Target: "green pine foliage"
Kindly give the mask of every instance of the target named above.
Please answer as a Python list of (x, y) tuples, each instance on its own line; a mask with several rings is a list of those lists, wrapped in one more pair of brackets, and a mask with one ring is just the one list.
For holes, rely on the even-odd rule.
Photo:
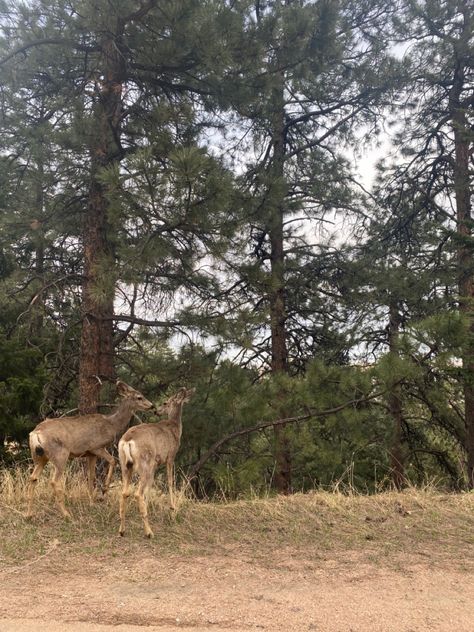
[[(83, 308), (85, 220), (94, 179), (104, 197), (107, 217), (102, 228), (107, 248), (95, 260), (90, 296), (101, 306), (115, 296), (114, 349), (117, 374), (158, 402), (183, 385), (196, 387), (196, 394), (185, 409), (183, 437), (177, 465), (185, 475), (222, 438), (242, 430), (211, 453), (191, 483), (197, 496), (236, 497), (269, 492), (275, 479), (275, 439), (271, 423), (284, 415), (302, 420), (286, 424), (293, 490), (332, 489), (376, 491), (392, 484), (394, 447), (400, 450), (406, 483), (435, 479), (455, 490), (466, 484), (467, 435), (464, 408), (465, 390), (474, 380), (466, 355), (474, 331), (467, 309), (459, 310), (457, 253), (472, 246), (469, 221), (464, 232), (455, 230), (452, 128), (447, 124), (456, 53), (466, 69), (461, 94), (466, 120), (465, 139), (472, 151), (472, 47), (463, 3), (354, 1), (235, 1), (159, 0), (155, 3), (43, 0), (28, 3), (6, 0), (0, 9), (0, 457), (22, 459), (28, 433), (40, 418), (76, 408)], [(358, 186), (351, 159), (393, 125), (394, 144), (370, 192)], [(281, 289), (285, 303), (280, 316), (288, 356), (287, 371), (272, 372), (271, 298)], [(120, 78), (106, 77), (107, 41), (120, 55), (123, 65)], [(110, 86), (120, 98), (110, 130), (103, 109)], [(96, 153), (98, 139), (107, 137), (107, 160)], [(401, 61), (398, 44), (408, 47)]]
[(46, 379), (46, 368), (41, 354), (38, 349), (25, 347), (16, 339), (9, 339), (1, 334), (0, 339), (0, 437), (1, 441), (0, 450), (0, 460), (12, 460), (17, 453), (18, 444), (25, 445), (28, 433), (38, 421), (38, 414), (43, 398), (43, 389)]

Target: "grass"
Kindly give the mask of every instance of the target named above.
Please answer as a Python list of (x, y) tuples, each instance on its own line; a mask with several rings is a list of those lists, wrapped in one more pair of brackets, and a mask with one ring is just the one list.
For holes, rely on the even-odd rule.
[(55, 506), (46, 477), (38, 484), (35, 506), (38, 512), (32, 521), (25, 521), (27, 474), (20, 470), (2, 470), (0, 477), (0, 566), (7, 568), (30, 563), (60, 545), (61, 551), (97, 559), (112, 559), (128, 552), (148, 551), (154, 555), (181, 555), (236, 554), (250, 557), (262, 564), (272, 564), (277, 557), (295, 558), (313, 561), (335, 557), (341, 560), (356, 555), (372, 563), (397, 565), (407, 554), (414, 563), (455, 565), (470, 570), (474, 569), (474, 494), (444, 494), (434, 488), (410, 488), (402, 492), (386, 492), (370, 496), (316, 491), (308, 493), (226, 502), (198, 502), (180, 494), (177, 512), (171, 515), (167, 496), (155, 491), (151, 495), (149, 507), (150, 519), (157, 537), (149, 542), (144, 538), (140, 517), (134, 500), (130, 499), (127, 517), (127, 533), (125, 539), (118, 536), (118, 510), (119, 486), (114, 487), (106, 499), (90, 505), (84, 480), (80, 472), (69, 472), (67, 484), (67, 505), (73, 515), (73, 521), (64, 521)]

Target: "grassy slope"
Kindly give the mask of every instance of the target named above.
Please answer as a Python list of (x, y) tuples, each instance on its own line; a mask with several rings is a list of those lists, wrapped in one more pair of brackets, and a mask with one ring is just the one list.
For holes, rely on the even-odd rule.
[(342, 557), (350, 551), (363, 556), (366, 561), (380, 564), (397, 565), (403, 557), (426, 564), (455, 565), (460, 569), (472, 570), (474, 566), (474, 494), (443, 494), (432, 489), (422, 490), (410, 489), (402, 493), (389, 492), (373, 496), (347, 495), (323, 492), (223, 503), (201, 503), (182, 498), (176, 516), (170, 517), (167, 498), (154, 493), (150, 503), (150, 516), (157, 537), (151, 543), (144, 539), (139, 515), (133, 498), (129, 503), (127, 536), (123, 540), (117, 536), (118, 522), (118, 489), (112, 490), (108, 499), (90, 507), (84, 485), (77, 476), (68, 485), (68, 504), (75, 519), (71, 522), (62, 520), (52, 502), (51, 493), (46, 481), (40, 483), (37, 495), (38, 514), (32, 522), (25, 521), (22, 514), (25, 508), (25, 476), (0, 471), (0, 567), (15, 567), (45, 554), (57, 544), (74, 555), (115, 557), (129, 551), (135, 553), (144, 549), (153, 554), (203, 555), (231, 551), (250, 556), (261, 564), (270, 564), (275, 554), (285, 554), (293, 558), (312, 560)]

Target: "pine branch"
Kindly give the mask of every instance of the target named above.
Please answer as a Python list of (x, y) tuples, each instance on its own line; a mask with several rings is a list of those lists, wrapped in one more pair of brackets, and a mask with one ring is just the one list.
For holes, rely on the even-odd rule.
[(100, 51), (100, 47), (97, 45), (92, 46), (82, 45), (72, 41), (59, 38), (47, 38), (49, 39), (36, 40), (23, 45), (17, 48), (4, 58), (0, 60), (0, 67), (6, 64), (11, 59), (20, 54), (26, 53), (29, 49), (44, 45), (51, 45), (68, 46), (77, 50), (89, 52)]
[(177, 321), (168, 321), (150, 320), (144, 319), (134, 316), (125, 315), (119, 314), (109, 318), (103, 318), (103, 320), (111, 320), (123, 322), (127, 322), (132, 323), (138, 325), (150, 326), (163, 327), (175, 327), (180, 326), (184, 323)]
[(269, 427), (276, 427), (290, 423), (294, 423), (302, 421), (306, 421), (313, 418), (325, 417), (339, 412), (349, 407), (359, 405), (370, 401), (383, 395), (387, 391), (385, 390), (369, 396), (351, 400), (335, 407), (321, 411), (316, 411), (293, 417), (283, 418), (271, 421), (261, 422), (251, 427), (239, 429), (217, 440), (201, 457), (194, 465), (191, 469), (188, 475), (188, 480), (193, 479), (203, 466), (213, 455), (217, 453), (221, 446), (235, 438), (263, 430)]

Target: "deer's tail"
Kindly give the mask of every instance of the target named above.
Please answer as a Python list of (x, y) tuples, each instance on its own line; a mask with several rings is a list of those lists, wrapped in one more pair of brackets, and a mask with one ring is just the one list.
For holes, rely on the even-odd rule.
[(36, 431), (32, 431), (29, 436), (30, 447), (32, 455), (44, 456), (45, 451), (41, 443), (40, 434)]
[(124, 457), (125, 463), (127, 468), (129, 469), (133, 468), (134, 462), (132, 453), (134, 445), (134, 440), (128, 441), (120, 441), (120, 449)]

